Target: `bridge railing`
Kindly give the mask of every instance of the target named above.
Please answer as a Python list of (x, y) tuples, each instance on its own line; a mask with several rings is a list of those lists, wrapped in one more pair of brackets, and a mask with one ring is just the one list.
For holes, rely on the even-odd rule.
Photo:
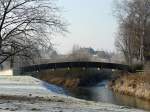
[(84, 61), (80, 62), (82, 61), (78, 62), (60, 62), (54, 63), (42, 64), (29, 66), (25, 67), (21, 67), (17, 69), (19, 72), (28, 72), (37, 71), (49, 69), (53, 69), (66, 68), (80, 67), (87, 68), (100, 68), (100, 69), (104, 68), (113, 69), (124, 70), (129, 71), (130, 69), (131, 68), (127, 65), (113, 63), (99, 62), (95, 62), (87, 61), (89, 62)]

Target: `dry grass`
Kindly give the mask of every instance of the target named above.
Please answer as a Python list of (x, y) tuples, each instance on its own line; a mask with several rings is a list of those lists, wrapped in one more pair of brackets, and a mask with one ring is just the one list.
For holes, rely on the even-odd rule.
[(121, 92), (119, 93), (130, 95), (136, 96), (140, 98), (147, 99), (145, 100), (150, 100), (150, 73), (137, 73), (135, 74), (123, 74), (123, 76), (122, 76), (117, 79), (112, 81), (110, 85), (114, 91)]
[(70, 88), (74, 88), (80, 86), (88, 86), (93, 85), (97, 83), (101, 80), (105, 78), (106, 78), (111, 75), (110, 71), (104, 71), (106, 70), (100, 71), (99, 71), (91, 69), (82, 70), (81, 68), (72, 68), (71, 70), (63, 69), (58, 69), (54, 71), (50, 70), (40, 72), (38, 76), (39, 79), (46, 81), (50, 83), (66, 87)]
[(79, 79), (77, 78), (72, 78), (58, 77), (53, 76), (55, 77), (51, 77), (47, 75), (43, 76), (45, 77), (40, 77), (40, 79), (44, 80), (50, 83), (58, 85), (63, 86), (70, 88), (74, 88), (78, 86), (79, 82)]

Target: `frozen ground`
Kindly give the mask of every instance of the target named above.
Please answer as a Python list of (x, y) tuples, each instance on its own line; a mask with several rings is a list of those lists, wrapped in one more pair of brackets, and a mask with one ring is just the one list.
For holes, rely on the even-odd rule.
[(13, 112), (11, 111), (19, 112), (30, 112), (34, 111), (45, 112), (143, 112), (145, 111), (133, 109), (126, 107), (113, 105), (111, 104), (91, 102), (70, 97), (60, 94), (64, 93), (62, 89), (56, 86), (48, 84), (44, 82), (29, 76), (0, 76), (0, 112)]

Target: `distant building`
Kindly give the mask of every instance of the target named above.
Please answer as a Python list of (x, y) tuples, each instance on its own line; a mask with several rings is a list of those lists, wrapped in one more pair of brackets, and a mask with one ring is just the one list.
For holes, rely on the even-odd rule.
[(7, 75), (13, 75), (13, 71), (10, 67), (10, 63), (7, 61), (2, 64), (0, 64), (0, 76), (1, 76), (4, 75), (2, 76)]

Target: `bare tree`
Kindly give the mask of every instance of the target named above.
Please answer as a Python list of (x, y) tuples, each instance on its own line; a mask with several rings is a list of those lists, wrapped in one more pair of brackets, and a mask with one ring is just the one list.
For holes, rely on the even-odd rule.
[[(132, 64), (132, 60), (136, 58), (136, 59), (141, 61), (142, 64), (144, 64), (145, 53), (149, 52), (147, 49), (149, 45), (150, 41), (149, 41), (148, 37), (149, 38), (148, 32), (149, 32), (150, 23), (149, 18), (150, 20), (150, 0), (131, 0), (133, 1), (128, 0), (124, 0), (118, 3), (115, 11), (117, 16), (120, 28), (119, 32), (117, 33), (119, 34), (116, 40), (116, 44), (119, 49), (123, 52), (129, 64)], [(148, 40), (149, 42), (147, 42)]]
[(33, 52), (33, 51), (37, 53), (38, 49), (45, 48), (51, 46), (51, 42), (49, 37), (53, 36), (52, 35), (66, 31), (66, 27), (65, 23), (61, 20), (61, 16), (59, 14), (59, 10), (56, 6), (53, 0), (0, 0), (0, 63), (2, 63), (9, 59), (13, 56), (21, 56), (30, 57)]

